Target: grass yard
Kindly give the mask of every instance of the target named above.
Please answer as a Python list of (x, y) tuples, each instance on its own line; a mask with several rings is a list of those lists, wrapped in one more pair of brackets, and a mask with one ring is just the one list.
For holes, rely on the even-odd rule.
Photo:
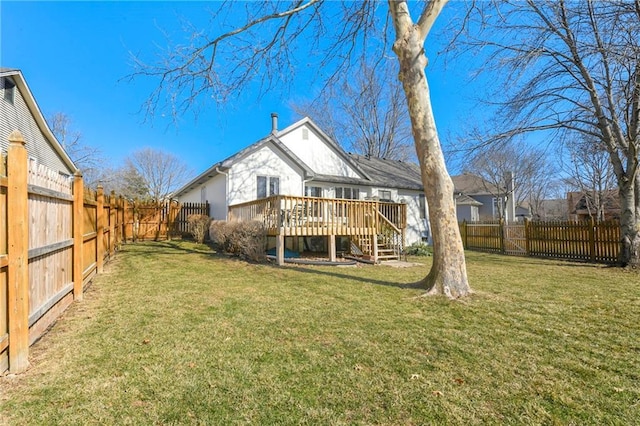
[(423, 277), (428, 266), (400, 269), (369, 265), (353, 268), (272, 266), (251, 264), (217, 255), (206, 247), (187, 242), (127, 244), (104, 274), (96, 278), (82, 302), (73, 305), (32, 351), (30, 371), (17, 377), (0, 377), (0, 424), (79, 424), (497, 424), (639, 424), (640, 413), (640, 274), (607, 267), (468, 252), (468, 271), (475, 295), (460, 302), (420, 297), (422, 291), (406, 285)]

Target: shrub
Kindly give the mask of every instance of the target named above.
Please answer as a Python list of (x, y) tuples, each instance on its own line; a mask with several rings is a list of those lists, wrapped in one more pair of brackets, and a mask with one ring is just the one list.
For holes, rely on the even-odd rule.
[(191, 234), (196, 242), (202, 244), (205, 239), (207, 230), (208, 230), (211, 219), (206, 215), (193, 214), (188, 216), (187, 220), (188, 224), (188, 229)]
[(420, 242), (416, 242), (406, 248), (406, 252), (408, 255), (419, 256), (432, 256), (432, 247), (424, 243)]
[(263, 261), (265, 256), (266, 234), (266, 230), (262, 222), (252, 221), (243, 222), (235, 221), (213, 221), (209, 228), (210, 238), (220, 249), (227, 253), (235, 255), (247, 260), (256, 261)]

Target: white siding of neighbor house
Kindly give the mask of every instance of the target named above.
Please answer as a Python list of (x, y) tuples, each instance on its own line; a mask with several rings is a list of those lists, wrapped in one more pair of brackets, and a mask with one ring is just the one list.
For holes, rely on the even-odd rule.
[[(199, 203), (204, 201), (208, 201), (210, 205), (210, 210), (209, 214), (213, 219), (220, 220), (226, 220), (228, 208), (226, 193), (226, 176), (223, 174), (217, 174), (202, 185), (201, 185), (186, 193), (180, 196), (180, 202)], [(205, 200), (202, 201), (203, 187), (204, 189)]]
[(404, 202), (407, 206), (407, 226), (405, 230), (405, 243), (407, 246), (422, 241), (426, 238), (428, 243), (431, 243), (431, 238), (430, 225), (428, 221), (428, 207), (425, 201), (426, 210), (424, 219), (420, 217), (420, 202), (419, 197), (423, 193), (419, 191), (401, 190), (398, 193), (398, 202)]
[[(279, 137), (283, 144), (297, 156), (316, 173), (335, 176), (348, 177), (360, 177), (356, 171), (346, 163), (340, 155), (323, 141), (310, 127), (305, 124)], [(308, 130), (308, 140), (303, 140), (303, 129)]]
[(25, 139), (28, 155), (49, 168), (65, 174), (72, 174), (73, 172), (65, 163), (51, 145), (42, 132), (31, 112), (17, 84), (14, 89), (14, 102), (12, 104), (4, 99), (4, 86), (0, 84), (0, 151), (6, 153), (8, 146), (8, 138), (10, 133), (14, 130), (19, 130)]
[(280, 194), (289, 195), (302, 195), (302, 170), (287, 158), (277, 149), (270, 144), (266, 144), (256, 151), (237, 161), (229, 171), (228, 204), (232, 205), (257, 199), (257, 176), (279, 177)]

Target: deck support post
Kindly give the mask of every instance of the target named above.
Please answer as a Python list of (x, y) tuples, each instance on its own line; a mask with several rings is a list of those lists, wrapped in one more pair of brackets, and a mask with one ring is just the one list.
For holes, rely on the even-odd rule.
[(371, 254), (375, 263), (378, 263), (378, 251), (377, 234), (373, 234), (372, 236), (371, 234)]
[(284, 250), (285, 246), (284, 241), (284, 234), (280, 234), (276, 236), (276, 257), (277, 263), (280, 267), (284, 265)]
[(329, 257), (331, 262), (336, 262), (336, 236), (334, 235), (329, 235)]

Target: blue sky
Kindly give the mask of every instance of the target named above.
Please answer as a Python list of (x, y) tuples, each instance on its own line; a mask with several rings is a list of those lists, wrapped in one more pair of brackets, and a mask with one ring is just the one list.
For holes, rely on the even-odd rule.
[[(0, 4), (0, 66), (21, 69), (42, 111), (47, 117), (57, 112), (64, 112), (72, 118), (74, 130), (80, 131), (86, 143), (98, 147), (114, 166), (120, 165), (130, 152), (143, 147), (159, 148), (179, 156), (196, 174), (270, 133), (270, 112), (279, 112), (281, 128), (292, 123), (297, 117), (290, 109), (290, 100), (298, 95), (295, 89), (289, 91), (287, 98), (275, 91), (258, 99), (255, 93), (243, 93), (220, 109), (208, 104), (197, 116), (185, 115), (176, 126), (169, 118), (157, 116), (150, 123), (140, 111), (143, 103), (155, 87), (155, 81), (141, 78), (131, 81), (124, 78), (132, 72), (131, 52), (151, 59), (167, 46), (165, 32), (177, 41), (184, 36), (180, 19), (186, 19), (197, 25), (206, 25), (206, 2), (18, 2), (2, 0)], [(428, 72), (437, 124), (442, 137), (457, 129), (458, 123), (464, 122), (472, 105), (470, 97), (478, 89), (466, 82), (466, 65), (445, 69), (443, 61), (430, 54)]]

